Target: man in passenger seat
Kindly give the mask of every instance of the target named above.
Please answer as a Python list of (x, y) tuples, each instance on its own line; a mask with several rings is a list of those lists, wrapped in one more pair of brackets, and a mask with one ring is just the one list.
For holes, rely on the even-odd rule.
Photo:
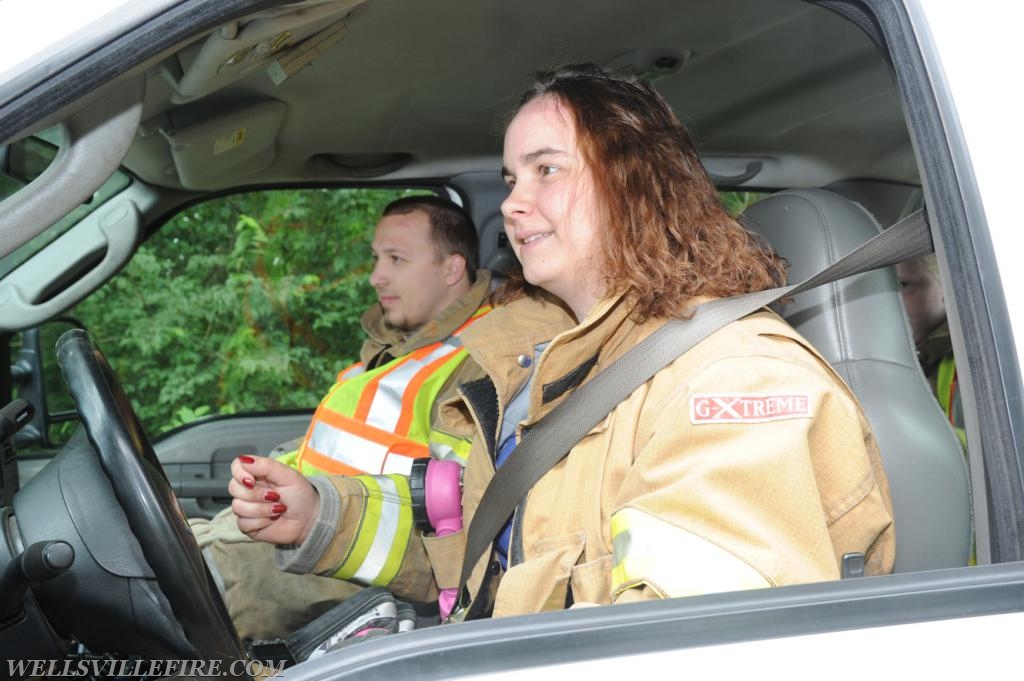
[(960, 398), (957, 374), (935, 254), (925, 256), (897, 264), (896, 269), (904, 305), (922, 369), (939, 403), (966, 451), (966, 444), (962, 406)]
[[(361, 317), (366, 336), (360, 362), (343, 370), (320, 404), (304, 439), (276, 449), (277, 458), (306, 475), (408, 473), (413, 459), (426, 456), (463, 461), (469, 449), (468, 440), (433, 429), (437, 402), (451, 396), (461, 382), (479, 377), (480, 371), (468, 357), (457, 336), (490, 309), (486, 302), (490, 289), (490, 272), (477, 269), (478, 236), (471, 219), (461, 208), (446, 200), (430, 196), (411, 196), (392, 202), (384, 210), (376, 229), (372, 247), (376, 263), (369, 279), (380, 300)], [(252, 541), (238, 530), (234, 515), (227, 509), (212, 520), (195, 519), (190, 522), (223, 594), (229, 612), (241, 638), (267, 639), (283, 637), (363, 588), (338, 579), (284, 573), (275, 568), (272, 545)]]

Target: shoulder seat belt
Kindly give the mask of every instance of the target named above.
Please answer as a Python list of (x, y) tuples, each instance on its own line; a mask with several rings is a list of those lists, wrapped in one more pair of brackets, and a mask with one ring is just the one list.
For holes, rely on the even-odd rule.
[(469, 600), (466, 584), (472, 570), (527, 492), (587, 434), (620, 403), (663, 368), (713, 332), (778, 300), (845, 277), (888, 266), (933, 252), (933, 243), (924, 211), (917, 211), (876, 235), (828, 267), (798, 284), (714, 300), (698, 306), (692, 318), (670, 320), (588, 382), (577, 389), (527, 432), (486, 487), (469, 529), (459, 587), (460, 599), (452, 619), (465, 615)]

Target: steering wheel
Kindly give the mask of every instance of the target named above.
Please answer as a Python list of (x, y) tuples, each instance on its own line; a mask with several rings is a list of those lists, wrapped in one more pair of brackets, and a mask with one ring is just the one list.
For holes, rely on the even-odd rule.
[(222, 670), (238, 670), (246, 665), (230, 663), (247, 658), (226, 609), (164, 471), (128, 399), (105, 357), (84, 330), (76, 329), (62, 335), (57, 343), (57, 358), (89, 439), (146, 560), (189, 642), (195, 649), (197, 658), (223, 661)]

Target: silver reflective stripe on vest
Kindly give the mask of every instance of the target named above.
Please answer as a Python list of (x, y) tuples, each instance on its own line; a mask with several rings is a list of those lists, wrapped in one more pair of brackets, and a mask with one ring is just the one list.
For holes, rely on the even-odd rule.
[(349, 379), (365, 372), (365, 368), (362, 363), (356, 363), (341, 372), (337, 378), (338, 382)]
[[(317, 421), (309, 438), (309, 445), (314, 451), (362, 471), (373, 473), (381, 471), (387, 459), (388, 447), (365, 439), (356, 435), (336, 428), (322, 421)], [(393, 458), (407, 458), (405, 457), (389, 457)]]
[(400, 515), (400, 509), (401, 498), (395, 484), (391, 479), (380, 476), (373, 476), (381, 490), (380, 517), (373, 543), (368, 553), (354, 576), (355, 580), (370, 584), (378, 577), (384, 568), (387, 561), (398, 530)]
[(396, 454), (394, 455), (388, 455), (385, 459), (382, 472), (384, 474), (399, 474), (408, 476), (411, 472), (412, 466), (415, 459), (407, 456)]
[(446, 444), (433, 441), (429, 443), (429, 450), (432, 458), (440, 460), (454, 460), (464, 464), (463, 458), (456, 453), (452, 447)]
[(432, 362), (463, 346), (458, 338), (450, 337), (421, 360), (410, 359), (381, 378), (365, 421), (370, 425), (389, 432), (394, 432), (401, 416), (404, 395), (411, 382), (419, 371)]

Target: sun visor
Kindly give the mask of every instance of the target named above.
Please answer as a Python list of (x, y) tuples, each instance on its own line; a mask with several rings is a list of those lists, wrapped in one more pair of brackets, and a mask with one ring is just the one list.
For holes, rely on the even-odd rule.
[(274, 159), (276, 152), (275, 142), (283, 121), (287, 107), (282, 101), (267, 100), (197, 121), (182, 127), (172, 126), (170, 130), (160, 130), (169, 144), (180, 182), (186, 189), (214, 189), (266, 168)]
[(186, 103), (223, 88), (257, 67), (270, 65), (269, 75), (277, 84), (283, 67), (274, 60), (291, 61), (293, 70), (297, 68), (296, 55), (303, 66), (344, 36), (345, 26), (339, 19), (366, 0), (308, 0), (301, 3), (263, 12), (225, 26), (209, 35), (194, 58), (178, 79), (165, 72), (166, 77), (176, 91), (172, 98), (175, 103)]

